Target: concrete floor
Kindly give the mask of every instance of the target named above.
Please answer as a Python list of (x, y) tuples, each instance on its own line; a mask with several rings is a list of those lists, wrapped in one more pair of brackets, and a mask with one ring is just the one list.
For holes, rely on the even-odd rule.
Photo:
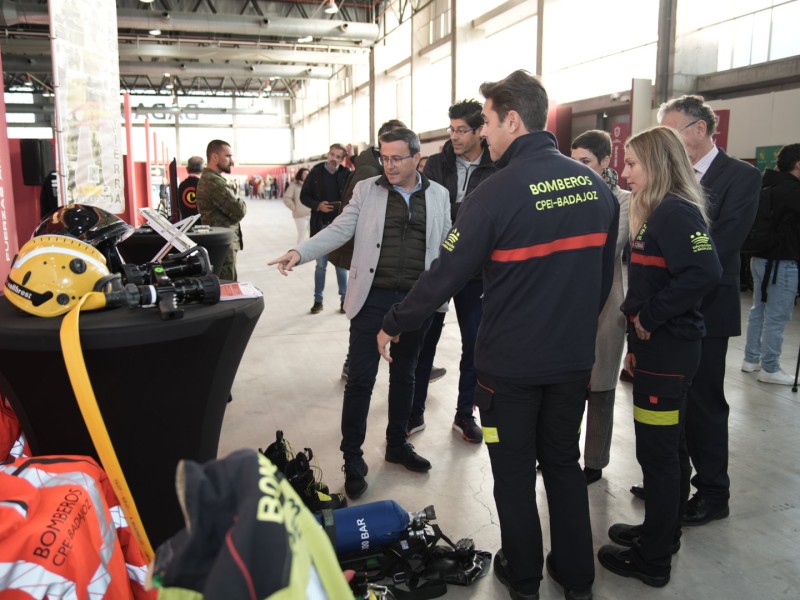
[[(764, 384), (740, 370), (744, 340), (741, 336), (730, 340), (726, 392), (730, 406), (730, 471), (732, 486), (731, 517), (699, 528), (685, 528), (682, 549), (674, 559), (671, 584), (658, 590), (635, 580), (620, 578), (596, 564), (595, 599), (625, 600), (642, 598), (691, 600), (800, 598), (800, 462), (796, 458), (800, 435), (800, 397), (788, 387)], [(252, 282), (263, 291), (266, 305), (240, 366), (223, 426), (219, 456), (243, 447), (262, 448), (274, 440), (275, 429), (282, 429), (296, 451), (311, 446), (325, 481), (333, 491), (344, 491), (339, 427), (342, 392), (341, 367), (347, 351), (348, 319), (338, 311), (335, 277), (329, 268), (324, 311), (317, 315), (308, 314), (313, 301), (313, 263), (299, 267), (286, 278), (265, 264), (295, 245), (296, 232), (292, 218), (280, 200), (251, 201), (243, 224), (245, 248), (238, 258), (239, 279)], [(452, 539), (473, 538), (477, 548), (495, 552), (500, 546), (499, 526), (492, 493), (493, 481), (487, 453), (483, 445), (467, 444), (451, 429), (457, 392), (460, 335), (453, 311), (448, 315), (434, 364), (447, 368), (447, 376), (430, 387), (426, 415), (427, 429), (410, 439), (418, 451), (434, 464), (429, 474), (416, 474), (384, 461), (388, 366), (383, 362), (375, 389), (364, 450), (369, 469), (367, 492), (358, 503), (394, 499), (410, 512), (434, 504), (439, 526)], [(605, 532), (615, 522), (638, 523), (643, 519), (643, 506), (627, 490), (642, 477), (635, 457), (630, 384), (618, 384), (611, 462), (600, 481), (590, 486), (589, 494), (595, 549), (609, 541)], [(447, 597), (478, 599), (508, 598), (508, 592), (491, 574), (467, 588), (449, 586)], [(787, 329), (783, 368), (793, 370), (800, 338), (797, 319)], [(550, 547), (547, 507), (543, 486), (538, 486), (537, 497), (547, 553)], [(562, 590), (545, 575), (540, 590), (542, 600), (562, 598)], [(752, 295), (742, 294), (743, 318)]]

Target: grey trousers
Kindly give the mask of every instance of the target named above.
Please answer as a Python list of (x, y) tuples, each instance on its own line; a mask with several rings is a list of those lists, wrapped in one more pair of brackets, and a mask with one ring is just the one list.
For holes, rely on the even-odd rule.
[(615, 398), (615, 389), (604, 391), (593, 391), (589, 394), (586, 422), (586, 429), (583, 461), (585, 467), (598, 470), (605, 468), (609, 463), (611, 442), (613, 427), (613, 418)]

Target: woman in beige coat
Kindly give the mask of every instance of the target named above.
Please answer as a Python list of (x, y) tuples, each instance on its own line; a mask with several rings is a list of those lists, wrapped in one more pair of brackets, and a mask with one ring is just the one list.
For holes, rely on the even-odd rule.
[(588, 485), (601, 478), (603, 468), (608, 465), (612, 433), (615, 392), (625, 338), (625, 320), (619, 308), (624, 298), (622, 279), (621, 253), (629, 237), (629, 208), (630, 192), (619, 189), (616, 172), (609, 168), (611, 149), (611, 140), (607, 131), (591, 130), (576, 137), (572, 144), (571, 156), (601, 175), (609, 186), (620, 205), (620, 213), (613, 282), (610, 293), (599, 318), (595, 350), (595, 362), (591, 376), (587, 410), (584, 455), (584, 471)]
[(284, 204), (291, 210), (297, 229), (297, 243), (299, 244), (307, 238), (309, 233), (310, 209), (300, 201), (300, 193), (305, 179), (310, 169), (304, 167), (298, 170), (293, 181), (289, 185), (285, 191), (283, 197)]

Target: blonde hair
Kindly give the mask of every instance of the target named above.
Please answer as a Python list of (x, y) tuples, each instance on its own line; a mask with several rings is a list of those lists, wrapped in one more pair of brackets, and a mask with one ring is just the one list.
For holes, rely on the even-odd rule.
[(633, 240), (642, 226), (667, 195), (674, 195), (697, 207), (704, 221), (708, 226), (707, 200), (699, 183), (696, 178), (691, 162), (679, 134), (669, 127), (657, 126), (640, 133), (629, 139), (625, 146), (634, 152), (646, 174), (646, 183), (632, 194), (630, 202), (630, 235)]

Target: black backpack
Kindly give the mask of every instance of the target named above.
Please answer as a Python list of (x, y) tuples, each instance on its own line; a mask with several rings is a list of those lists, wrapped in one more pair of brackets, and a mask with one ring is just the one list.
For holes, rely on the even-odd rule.
[(756, 217), (742, 247), (741, 253), (759, 255), (767, 253), (778, 248), (783, 237), (779, 234), (780, 224), (776, 217), (772, 199), (772, 187), (762, 187), (760, 194)]

